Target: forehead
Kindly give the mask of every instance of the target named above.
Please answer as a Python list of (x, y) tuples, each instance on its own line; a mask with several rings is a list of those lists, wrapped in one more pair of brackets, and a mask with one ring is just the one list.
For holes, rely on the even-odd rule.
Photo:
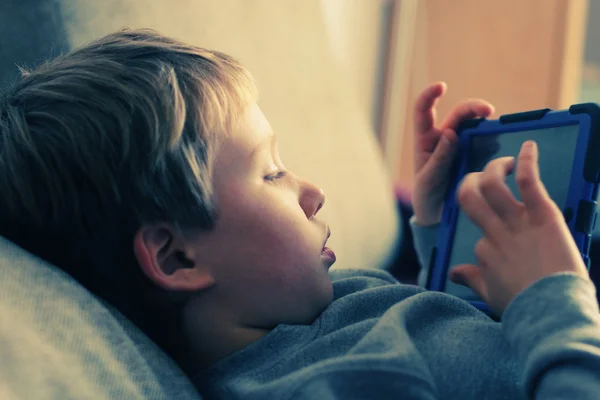
[[(272, 129), (266, 117), (258, 105), (255, 103), (248, 107), (245, 111), (240, 128), (241, 131), (250, 129), (254, 132), (251, 133), (265, 136), (272, 136)], [(241, 132), (242, 134), (245, 132)]]
[(257, 104), (253, 104), (246, 108), (235, 129), (221, 142), (216, 158), (216, 165), (222, 168), (236, 166), (233, 164), (247, 164), (253, 152), (264, 144), (269, 142), (273, 135), (272, 129), (268, 121), (260, 108)]

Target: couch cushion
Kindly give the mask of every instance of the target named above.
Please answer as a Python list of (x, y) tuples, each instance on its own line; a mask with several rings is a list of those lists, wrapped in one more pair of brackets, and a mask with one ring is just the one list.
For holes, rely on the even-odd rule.
[(174, 363), (120, 314), (112, 312), (65, 273), (33, 256), (0, 236), (0, 361), (0, 398), (5, 399), (170, 399), (199, 399), (197, 393), (187, 378)]

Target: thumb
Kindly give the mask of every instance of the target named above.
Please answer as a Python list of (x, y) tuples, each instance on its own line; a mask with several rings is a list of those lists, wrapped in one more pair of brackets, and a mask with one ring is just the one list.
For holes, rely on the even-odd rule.
[(447, 181), (449, 172), (454, 161), (458, 148), (458, 139), (456, 133), (450, 129), (446, 129), (442, 133), (436, 146), (433, 152), (423, 167), (422, 176), (426, 177), (426, 181), (432, 186), (437, 186), (443, 182)]
[(474, 291), (483, 301), (487, 302), (488, 300), (487, 286), (480, 269), (476, 265), (464, 264), (452, 268), (449, 275), (451, 281), (458, 284), (468, 287)]
[(441, 134), (437, 145), (431, 157), (434, 158), (438, 164), (442, 164), (446, 165), (452, 163), (458, 146), (458, 138), (456, 133), (451, 129), (444, 129)]

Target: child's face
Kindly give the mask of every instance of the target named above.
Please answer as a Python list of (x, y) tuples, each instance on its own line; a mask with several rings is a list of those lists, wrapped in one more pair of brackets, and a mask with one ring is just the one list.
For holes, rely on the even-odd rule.
[(259, 107), (254, 105), (249, 107), (239, 128), (223, 141), (217, 152), (214, 167), (214, 184), (219, 213), (215, 229), (202, 234), (197, 246), (203, 256), (203, 261), (210, 269), (216, 284), (209, 290), (215, 300), (240, 323), (259, 328), (269, 328), (281, 323), (310, 323), (331, 301), (333, 292), (328, 270), (335, 260), (335, 256), (325, 246), (329, 233), (329, 227), (315, 216), (326, 199), (321, 189), (285, 170), (281, 162), (271, 127)]

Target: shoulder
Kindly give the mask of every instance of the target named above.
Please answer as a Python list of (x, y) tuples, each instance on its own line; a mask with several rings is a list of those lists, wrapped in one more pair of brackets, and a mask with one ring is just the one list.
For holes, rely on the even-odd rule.
[[(397, 293), (399, 288), (405, 289), (413, 285), (402, 285), (389, 273), (383, 270), (375, 269), (347, 269), (330, 270), (330, 276), (332, 280), (334, 289), (334, 297), (336, 300), (351, 294), (365, 293), (377, 288), (386, 291), (386, 288)], [(375, 290), (379, 292), (382, 290)], [(381, 296), (380, 292), (378, 295)]]
[(337, 269), (333, 268), (329, 272), (330, 277), (334, 283), (342, 281), (353, 280), (362, 280), (375, 282), (379, 282), (380, 285), (386, 285), (399, 283), (391, 274), (384, 270), (372, 268), (373, 269), (366, 268), (362, 269), (352, 268), (341, 268)]

